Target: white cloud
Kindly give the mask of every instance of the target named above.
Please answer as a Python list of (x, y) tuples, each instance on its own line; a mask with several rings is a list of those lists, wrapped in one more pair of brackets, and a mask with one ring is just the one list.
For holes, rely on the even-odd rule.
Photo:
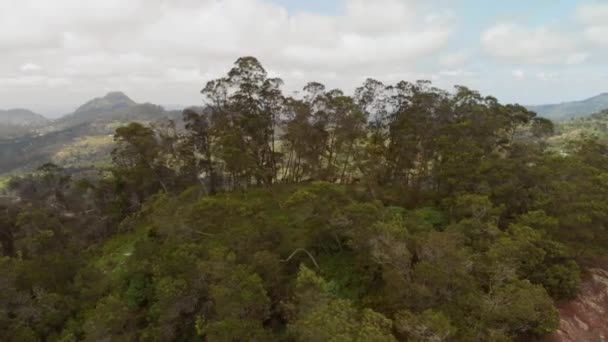
[(591, 42), (608, 48), (608, 3), (595, 3), (593, 4), (586, 4), (578, 8), (578, 16), (585, 27), (585, 37)]
[[(353, 89), (358, 81), (370, 76), (380, 77), (412, 71), (416, 63), (442, 50), (446, 45), (454, 29), (450, 18), (444, 10), (435, 12), (421, 8), (419, 0), (345, 0), (344, 13), (337, 15), (310, 13), (289, 13), (286, 8), (268, 0), (115, 0), (93, 1), (71, 0), (0, 0), (0, 53), (4, 54), (0, 70), (0, 107), (8, 106), (3, 102), (27, 101), (35, 84), (65, 87), (65, 92), (92, 93), (104, 89), (122, 86), (137, 90), (146, 100), (162, 102), (191, 102), (200, 99), (199, 90), (209, 78), (224, 74), (236, 58), (243, 55), (255, 55), (268, 68), (286, 78), (287, 87), (298, 87), (313, 79), (330, 82), (337, 86)], [(17, 70), (43, 73), (37, 80), (13, 73)], [(156, 99), (152, 97), (159, 86), (165, 83), (174, 84)], [(67, 94), (64, 99), (53, 96), (51, 101), (77, 104)], [(44, 69), (29, 61), (30, 56), (37, 56)]]
[(72, 30), (77, 30), (83, 32), (110, 35), (146, 19), (140, 15), (144, 0), (131, 0), (127, 1), (115, 0), (93, 1), (69, 0), (52, 1), (32, 0), (2, 0), (0, 4), (0, 50), (17, 49), (48, 48), (59, 47), (63, 38), (63, 34)]
[(63, 63), (64, 68), (60, 71), (66, 75), (74, 77), (107, 76), (116, 76), (143, 73), (154, 71), (157, 65), (156, 60), (152, 57), (147, 56), (139, 53), (119, 53), (96, 52), (92, 53), (72, 56), (67, 56)]
[(167, 79), (172, 82), (201, 82), (199, 81), (206, 78), (210, 78), (209, 75), (203, 75), (198, 67), (192, 68), (177, 68), (173, 67), (166, 70), (165, 73)]
[(376, 0), (372, 1), (366, 0), (351, 0), (346, 2), (346, 17), (344, 23), (346, 30), (358, 32), (361, 34), (375, 35), (385, 33), (391, 33), (401, 28), (406, 30), (415, 20), (414, 16), (415, 14), (408, 1), (382, 0)]
[(440, 65), (447, 67), (457, 67), (466, 64), (471, 61), (472, 57), (472, 53), (467, 50), (460, 50), (448, 53), (441, 56), (439, 60)]
[(454, 69), (452, 70), (443, 70), (439, 72), (439, 76), (454, 77), (460, 78), (471, 77), (475, 76), (477, 74), (474, 72), (462, 69)]
[(590, 55), (589, 53), (583, 52), (577, 52), (579, 53), (574, 53), (570, 54), (566, 57), (565, 64), (573, 65), (577, 64), (581, 64), (587, 61)]
[(545, 71), (536, 73), (536, 78), (542, 81), (556, 81), (558, 78), (558, 74), (553, 72), (543, 72)]
[(526, 72), (520, 69), (515, 69), (517, 70), (513, 70), (511, 74), (512, 74), (513, 77), (519, 80), (521, 80), (525, 78), (526, 76)]
[[(596, 72), (602, 57), (598, 47), (608, 45), (608, 5), (599, 3), (580, 7), (577, 12), (581, 28), (528, 27), (509, 22), (495, 25), (482, 32), (473, 32), (473, 43), (467, 27), (471, 18), (457, 18), (452, 10), (457, 2), (449, 0), (343, 0), (343, 12), (333, 15), (309, 12), (291, 13), (275, 0), (112, 0), (95, 1), (74, 0), (0, 0), (0, 108), (40, 106), (34, 109), (44, 112), (50, 107), (58, 114), (67, 112), (89, 98), (110, 90), (123, 90), (135, 99), (160, 103), (196, 104), (201, 102), (200, 90), (207, 80), (224, 75), (238, 56), (249, 55), (257, 56), (272, 75), (284, 77), (287, 94), (313, 79), (349, 91), (369, 76), (389, 83), (401, 80), (432, 79), (440, 86), (448, 88), (454, 83), (464, 84), (501, 97), (504, 93), (531, 98), (539, 92), (556, 94), (572, 88), (567, 82), (577, 82), (578, 90), (605, 87), (605, 73)], [(573, 81), (560, 68), (571, 70), (582, 79)], [(454, 47), (453, 37), (458, 37), (459, 47)], [(593, 79), (586, 84), (582, 78)], [(457, 14), (469, 13), (458, 9)]]
[(42, 70), (42, 68), (40, 65), (33, 63), (29, 62), (25, 64), (23, 64), (20, 68), (20, 70), (24, 72), (32, 72)]
[(33, 76), (10, 77), (0, 78), (0, 87), (24, 87), (30, 89), (33, 87), (57, 87), (71, 84), (71, 81), (69, 79), (58, 77), (50, 77), (37, 75)]
[(493, 57), (507, 62), (516, 63), (539, 64), (579, 64), (586, 61), (588, 54), (583, 49), (578, 38), (573, 34), (552, 29), (544, 26), (532, 28), (525, 27), (510, 23), (502, 23), (494, 26), (483, 32), (481, 36), (481, 43), (486, 53)]

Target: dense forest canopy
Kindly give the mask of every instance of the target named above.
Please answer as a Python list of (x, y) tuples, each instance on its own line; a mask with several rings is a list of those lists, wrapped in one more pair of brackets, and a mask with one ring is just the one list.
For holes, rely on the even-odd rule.
[(149, 125), (131, 123), (115, 130), (111, 167), (76, 175), (51, 163), (8, 182), (9, 196), (0, 197), (0, 339), (8, 341), (450, 341), (528, 341), (541, 339), (558, 327), (556, 304), (576, 295), (585, 263), (606, 255), (608, 239), (608, 145), (600, 139), (582, 139), (556, 154), (546, 146), (554, 124), (519, 105), (501, 104), (497, 99), (460, 86), (448, 92), (423, 81), (386, 85), (370, 78), (351, 95), (311, 81), (296, 98), (284, 95), (280, 79), (270, 77), (256, 58), (243, 56), (225, 76), (203, 86), (204, 110), (184, 110), (182, 123), (166, 120)]

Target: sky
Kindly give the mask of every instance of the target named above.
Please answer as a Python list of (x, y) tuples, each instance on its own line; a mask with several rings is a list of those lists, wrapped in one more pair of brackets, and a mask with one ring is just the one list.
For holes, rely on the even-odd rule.
[(111, 91), (122, 91), (138, 102), (149, 102), (172, 106), (202, 104), (201, 90), (207, 81), (225, 75), (238, 57), (251, 55), (259, 59), (271, 76), (283, 78), (287, 94), (300, 89), (309, 81), (317, 81), (350, 93), (369, 76), (390, 85), (399, 81), (430, 80), (437, 86), (450, 90), (455, 85), (464, 85), (505, 102), (527, 104), (553, 103), (588, 98), (608, 90), (608, 0), (521, 0), (499, 1), (466, 0), (97, 0), (0, 0), (0, 109), (27, 108), (53, 118), (71, 112), (82, 103)]

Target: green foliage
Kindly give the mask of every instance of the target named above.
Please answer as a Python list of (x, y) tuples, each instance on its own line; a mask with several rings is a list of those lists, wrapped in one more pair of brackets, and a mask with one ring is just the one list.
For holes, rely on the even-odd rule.
[(52, 156), (52, 161), (65, 167), (85, 167), (89, 166), (106, 167), (111, 164), (111, 159), (109, 155), (112, 149), (113, 140), (111, 136), (107, 135), (95, 135), (85, 136), (66, 144)]
[[(471, 226), (490, 227), (499, 213), (485, 197), (466, 195), (458, 199), (450, 217), (431, 207), (409, 210), (368, 200), (357, 191), (340, 185), (316, 182), (305, 185), (286, 186), (202, 196), (191, 189), (178, 196), (164, 194), (151, 197), (138, 214), (123, 223), (122, 232), (93, 249), (83, 265), (74, 264), (67, 273), (60, 268), (71, 256), (40, 255), (42, 243), (55, 251), (67, 236), (60, 234), (48, 236), (40, 229), (38, 240), (17, 240), (29, 248), (25, 260), (3, 274), (14, 274), (13, 291), (43, 285), (51, 291), (44, 308), (53, 308), (42, 322), (19, 329), (12, 320), (6, 323), (21, 334), (30, 332), (36, 336), (48, 336), (50, 330), (60, 336), (95, 340), (108, 335), (121, 339), (156, 339), (165, 340), (205, 338), (211, 340), (274, 340), (286, 332), (294, 340), (366, 340), (389, 341), (397, 339), (464, 339), (468, 336), (493, 336), (500, 330), (508, 339), (542, 335), (554, 328), (556, 313), (548, 293), (557, 298), (572, 296), (578, 284), (578, 269), (565, 246), (546, 237), (556, 224), (539, 210), (525, 214), (505, 232), (494, 227), (491, 234), (474, 233)], [(35, 224), (53, 230), (58, 224), (42, 211), (20, 214), (18, 221), (20, 228)], [(514, 303), (503, 308), (496, 307), (494, 303)], [(65, 285), (72, 290), (57, 293)], [(55, 270), (48, 275), (42, 268)], [(511, 311), (512, 306), (526, 313)]]
[(580, 284), (581, 260), (606, 253), (608, 238), (608, 148), (601, 140), (589, 139), (572, 144), (567, 155), (558, 156), (544, 148), (553, 126), (519, 105), (507, 105), (460, 86), (452, 94), (433, 87), (429, 82), (401, 82), (391, 87), (370, 79), (351, 97), (313, 82), (306, 86), (301, 100), (283, 96), (278, 79), (271, 79), (255, 57), (240, 58), (225, 77), (209, 82), (202, 91), (210, 107), (200, 112), (192, 108), (184, 112), (184, 127), (170, 121), (122, 126), (115, 131), (112, 168), (89, 178), (49, 163), (30, 175), (13, 178), (7, 188), (16, 195), (0, 203), (0, 340), (93, 341), (106, 339), (132, 341), (396, 341), (540, 340), (557, 328), (558, 316), (554, 303), (575, 296)]
[(6, 176), (0, 176), (0, 193), (3, 193), (6, 189), (10, 181), (10, 177)]
[(333, 298), (330, 284), (303, 265), (297, 275), (296, 286), (297, 319), (289, 327), (289, 331), (296, 341), (396, 341), (391, 333), (392, 321), (384, 316), (370, 309), (359, 310), (348, 300)]
[(448, 341), (454, 334), (456, 330), (447, 317), (440, 312), (435, 312), (431, 310), (427, 310), (418, 315), (408, 311), (400, 311), (395, 316), (395, 329), (398, 333), (409, 341)]
[(557, 152), (570, 152), (572, 142), (586, 138), (596, 138), (605, 141), (608, 139), (608, 110), (604, 110), (585, 118), (578, 118), (566, 121), (559, 122), (556, 126), (556, 134), (549, 138), (550, 149)]
[(391, 331), (392, 322), (382, 315), (370, 309), (365, 309), (359, 313), (352, 305), (349, 301), (337, 299), (316, 308), (296, 320), (294, 324), (290, 326), (290, 330), (296, 341), (394, 341), (397, 340), (392, 336)]
[(484, 319), (491, 326), (495, 326), (507, 330), (509, 335), (513, 336), (531, 334), (534, 336), (541, 336), (554, 330), (558, 327), (559, 320), (556, 311), (551, 300), (547, 295), (545, 290), (540, 285), (534, 285), (529, 282), (525, 281), (518, 281), (502, 286), (485, 298), (482, 307)]

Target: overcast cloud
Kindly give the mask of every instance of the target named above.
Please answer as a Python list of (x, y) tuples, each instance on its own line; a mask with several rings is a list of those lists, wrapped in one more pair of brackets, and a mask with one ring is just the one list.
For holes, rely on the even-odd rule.
[[(0, 0), (0, 108), (27, 107), (47, 115), (56, 116), (70, 111), (86, 100), (113, 90), (122, 90), (137, 101), (186, 105), (201, 103), (199, 91), (207, 80), (223, 75), (240, 55), (257, 56), (271, 74), (284, 78), (288, 91), (298, 89), (308, 81), (315, 80), (350, 91), (369, 76), (385, 81), (430, 79), (442, 87), (464, 84), (508, 101), (531, 103), (591, 95), (608, 89), (603, 57), (608, 45), (608, 4), (581, 3), (563, 19), (573, 23), (568, 27), (548, 23), (532, 24), (510, 20), (490, 21), (482, 30), (469, 28), (467, 14), (463, 9), (468, 1), (346, 0), (340, 2), (341, 13), (333, 13), (321, 7), (294, 10), (288, 0), (94, 0)], [(567, 84), (579, 87), (574, 91), (563, 90)]]

